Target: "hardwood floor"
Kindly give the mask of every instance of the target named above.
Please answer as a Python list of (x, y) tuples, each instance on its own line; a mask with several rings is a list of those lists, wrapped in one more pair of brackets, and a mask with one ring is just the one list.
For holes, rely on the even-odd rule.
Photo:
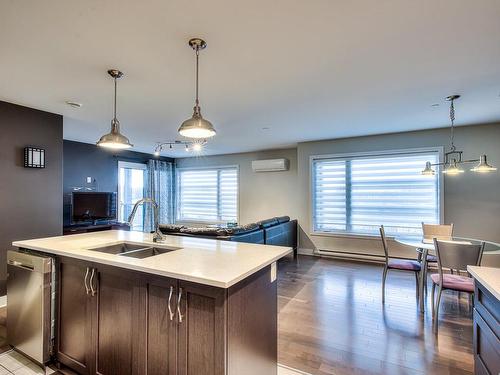
[(473, 374), (472, 331), (471, 315), (465, 294), (459, 299), (456, 293), (444, 291), (437, 336), (433, 333), (430, 309), (430, 293), (426, 300), (426, 311), (424, 316), (418, 312), (415, 294), (415, 279), (413, 273), (390, 271), (387, 280), (385, 306), (381, 302), (381, 282), (383, 266), (375, 264), (345, 261), (299, 255), (297, 263), (288, 260), (280, 263), (278, 291), (279, 295), (279, 363), (313, 374), (333, 374), (337, 375), (352, 374), (454, 374)]

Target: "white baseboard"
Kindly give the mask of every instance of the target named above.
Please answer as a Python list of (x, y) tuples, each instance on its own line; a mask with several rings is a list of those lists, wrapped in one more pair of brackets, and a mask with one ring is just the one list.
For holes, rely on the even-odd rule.
[(4, 296), (0, 296), (0, 308), (6, 307), (7, 305), (7, 297), (5, 294)]
[(353, 260), (378, 263), (383, 263), (385, 259), (382, 257), (374, 255), (363, 254), (359, 254), (344, 252), (328, 251), (320, 250), (316, 255), (323, 257), (327, 257), (340, 259)]
[(298, 248), (298, 254), (303, 255), (318, 255), (316, 254), (315, 254), (314, 249), (300, 248)]

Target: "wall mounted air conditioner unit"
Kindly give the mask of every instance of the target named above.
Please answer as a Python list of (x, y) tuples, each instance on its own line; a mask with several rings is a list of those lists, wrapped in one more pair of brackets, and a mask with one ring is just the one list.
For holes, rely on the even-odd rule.
[(285, 171), (289, 169), (289, 163), (288, 159), (280, 158), (281, 159), (258, 160), (252, 161), (252, 170), (255, 172), (264, 172), (281, 171)]

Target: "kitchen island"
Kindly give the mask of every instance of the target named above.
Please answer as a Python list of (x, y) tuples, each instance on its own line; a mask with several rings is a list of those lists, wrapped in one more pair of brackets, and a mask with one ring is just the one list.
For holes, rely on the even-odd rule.
[(53, 255), (56, 263), (56, 332), (54, 354), (56, 361), (80, 374), (121, 374), (244, 375), (248, 374), (275, 375), (277, 366), (277, 303), (276, 260), (292, 252), (291, 248), (174, 236), (165, 236), (165, 242), (153, 243), (151, 234), (121, 231), (100, 232), (13, 242), (14, 246)]

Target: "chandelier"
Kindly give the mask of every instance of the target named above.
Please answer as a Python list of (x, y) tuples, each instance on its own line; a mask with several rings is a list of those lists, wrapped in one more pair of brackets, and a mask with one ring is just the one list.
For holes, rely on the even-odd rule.
[(497, 170), (497, 168), (487, 163), (487, 154), (480, 155), (479, 159), (475, 159), (463, 160), (463, 151), (457, 149), (454, 143), (454, 128), (455, 114), (454, 101), (460, 98), (460, 95), (451, 95), (445, 99), (450, 102), (450, 108), (449, 115), (451, 123), (450, 136), (450, 150), (444, 153), (444, 162), (432, 164), (431, 162), (427, 161), (424, 169), (422, 172), (423, 175), (435, 175), (435, 170), (431, 167), (436, 166), (444, 166), (443, 173), (449, 175), (458, 175), (464, 173), (464, 169), (461, 168), (461, 165), (469, 163), (479, 163), (469, 170), (478, 173), (489, 173)]

